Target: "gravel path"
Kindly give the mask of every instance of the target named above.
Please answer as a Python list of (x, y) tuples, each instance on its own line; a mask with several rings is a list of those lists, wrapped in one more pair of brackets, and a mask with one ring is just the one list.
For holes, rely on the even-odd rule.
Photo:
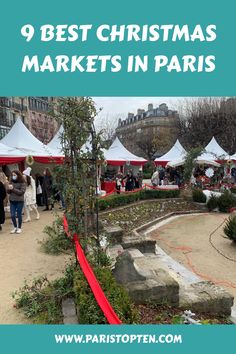
[[(223, 227), (223, 222), (230, 215), (226, 214), (212, 213), (213, 214), (192, 215), (180, 217), (162, 226), (151, 233), (150, 236), (157, 241), (158, 245), (168, 254), (187, 268), (196, 272), (207, 280), (211, 280), (223, 287), (236, 298), (236, 245), (232, 243), (229, 239), (224, 236)], [(211, 244), (209, 238), (212, 233)]]
[(6, 222), (3, 226), (3, 231), (0, 232), (0, 324), (11, 324), (30, 323), (19, 310), (17, 310), (13, 307), (14, 301), (11, 296), (11, 293), (23, 286), (25, 280), (29, 281), (33, 279), (46, 274), (49, 279), (54, 279), (60, 276), (65, 267), (66, 261), (70, 259), (68, 255), (53, 256), (47, 255), (40, 250), (40, 246), (38, 242), (44, 238), (43, 230), (46, 224), (50, 225), (54, 218), (53, 212), (41, 212), (41, 216), (40, 220), (34, 220), (29, 223), (23, 224), (23, 232), (19, 235), (9, 233), (12, 228), (8, 214)]

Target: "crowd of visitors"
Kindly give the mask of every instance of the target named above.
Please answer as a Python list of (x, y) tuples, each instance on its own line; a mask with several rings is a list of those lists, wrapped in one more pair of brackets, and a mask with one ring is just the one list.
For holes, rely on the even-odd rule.
[(116, 184), (116, 190), (118, 194), (120, 194), (121, 188), (123, 185), (125, 187), (125, 191), (132, 191), (134, 190), (142, 187), (143, 176), (142, 169), (139, 169), (137, 175), (134, 175), (132, 169), (130, 169), (125, 176), (120, 172), (118, 172), (115, 178)]
[(173, 184), (180, 186), (183, 182), (183, 172), (182, 167), (174, 168), (166, 168), (159, 166), (158, 166), (154, 172), (152, 176), (151, 181), (152, 185), (155, 187), (162, 185), (166, 185)]
[[(22, 222), (31, 222), (31, 212), (35, 212), (36, 220), (40, 220), (40, 215), (38, 210), (38, 206), (44, 206), (43, 211), (53, 210), (55, 198), (58, 202), (60, 199), (60, 193), (55, 190), (53, 183), (53, 177), (49, 168), (46, 168), (43, 173), (43, 176), (39, 174), (36, 174), (34, 179), (31, 174), (32, 169), (28, 166), (22, 173), (18, 170), (13, 170), (8, 178), (3, 171), (0, 172), (0, 230), (2, 230), (2, 226), (5, 222), (5, 209), (9, 206), (11, 219), (13, 227), (10, 233), (13, 234), (20, 234), (22, 231)], [(22, 219), (22, 214), (26, 215), (24, 221)]]

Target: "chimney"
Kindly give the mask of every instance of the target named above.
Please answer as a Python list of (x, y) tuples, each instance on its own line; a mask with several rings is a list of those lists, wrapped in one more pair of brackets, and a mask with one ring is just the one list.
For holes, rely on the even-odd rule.
[(130, 119), (134, 117), (134, 114), (132, 113), (128, 113), (128, 119)]
[(137, 115), (142, 115), (140, 114), (144, 113), (145, 110), (143, 109), (138, 109), (137, 111)]
[(151, 103), (149, 104), (148, 105), (148, 111), (154, 110), (153, 109), (153, 104)]

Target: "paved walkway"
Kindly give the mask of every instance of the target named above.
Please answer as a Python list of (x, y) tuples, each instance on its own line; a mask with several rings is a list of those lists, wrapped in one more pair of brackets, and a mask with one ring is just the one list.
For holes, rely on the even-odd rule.
[(47, 255), (40, 250), (40, 246), (38, 242), (47, 236), (43, 232), (45, 225), (49, 225), (52, 223), (54, 216), (51, 212), (41, 212), (41, 216), (40, 220), (34, 220), (29, 223), (23, 224), (23, 232), (19, 235), (9, 233), (12, 227), (10, 222), (9, 215), (7, 215), (7, 219), (2, 231), (0, 233), (0, 324), (9, 324), (30, 323), (19, 310), (17, 310), (13, 307), (14, 301), (11, 296), (11, 293), (23, 286), (25, 278), (28, 281), (46, 274), (49, 279), (54, 279), (61, 275), (69, 256), (64, 255), (56, 256)]
[[(226, 214), (213, 213), (207, 214), (183, 216), (171, 221), (152, 232), (150, 236), (155, 239), (160, 247), (173, 258), (182, 264), (188, 269), (193, 270), (207, 280), (211, 280), (222, 286), (236, 298), (236, 244), (233, 244), (229, 239), (224, 237), (223, 227), (222, 223), (230, 215)], [(212, 234), (211, 240), (214, 248), (209, 241), (210, 234)], [(225, 258), (224, 256), (228, 257), (229, 259)]]

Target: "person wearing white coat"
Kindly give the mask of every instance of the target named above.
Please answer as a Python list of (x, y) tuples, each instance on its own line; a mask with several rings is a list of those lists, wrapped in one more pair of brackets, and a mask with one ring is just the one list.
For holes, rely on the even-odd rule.
[(23, 174), (26, 180), (27, 185), (25, 194), (24, 195), (24, 205), (26, 216), (26, 220), (25, 218), (24, 222), (30, 222), (31, 220), (30, 211), (33, 210), (36, 214), (36, 220), (39, 220), (40, 216), (40, 215), (37, 208), (36, 199), (36, 186), (35, 181), (30, 174), (31, 174), (31, 169), (29, 166), (24, 172), (23, 170)]

